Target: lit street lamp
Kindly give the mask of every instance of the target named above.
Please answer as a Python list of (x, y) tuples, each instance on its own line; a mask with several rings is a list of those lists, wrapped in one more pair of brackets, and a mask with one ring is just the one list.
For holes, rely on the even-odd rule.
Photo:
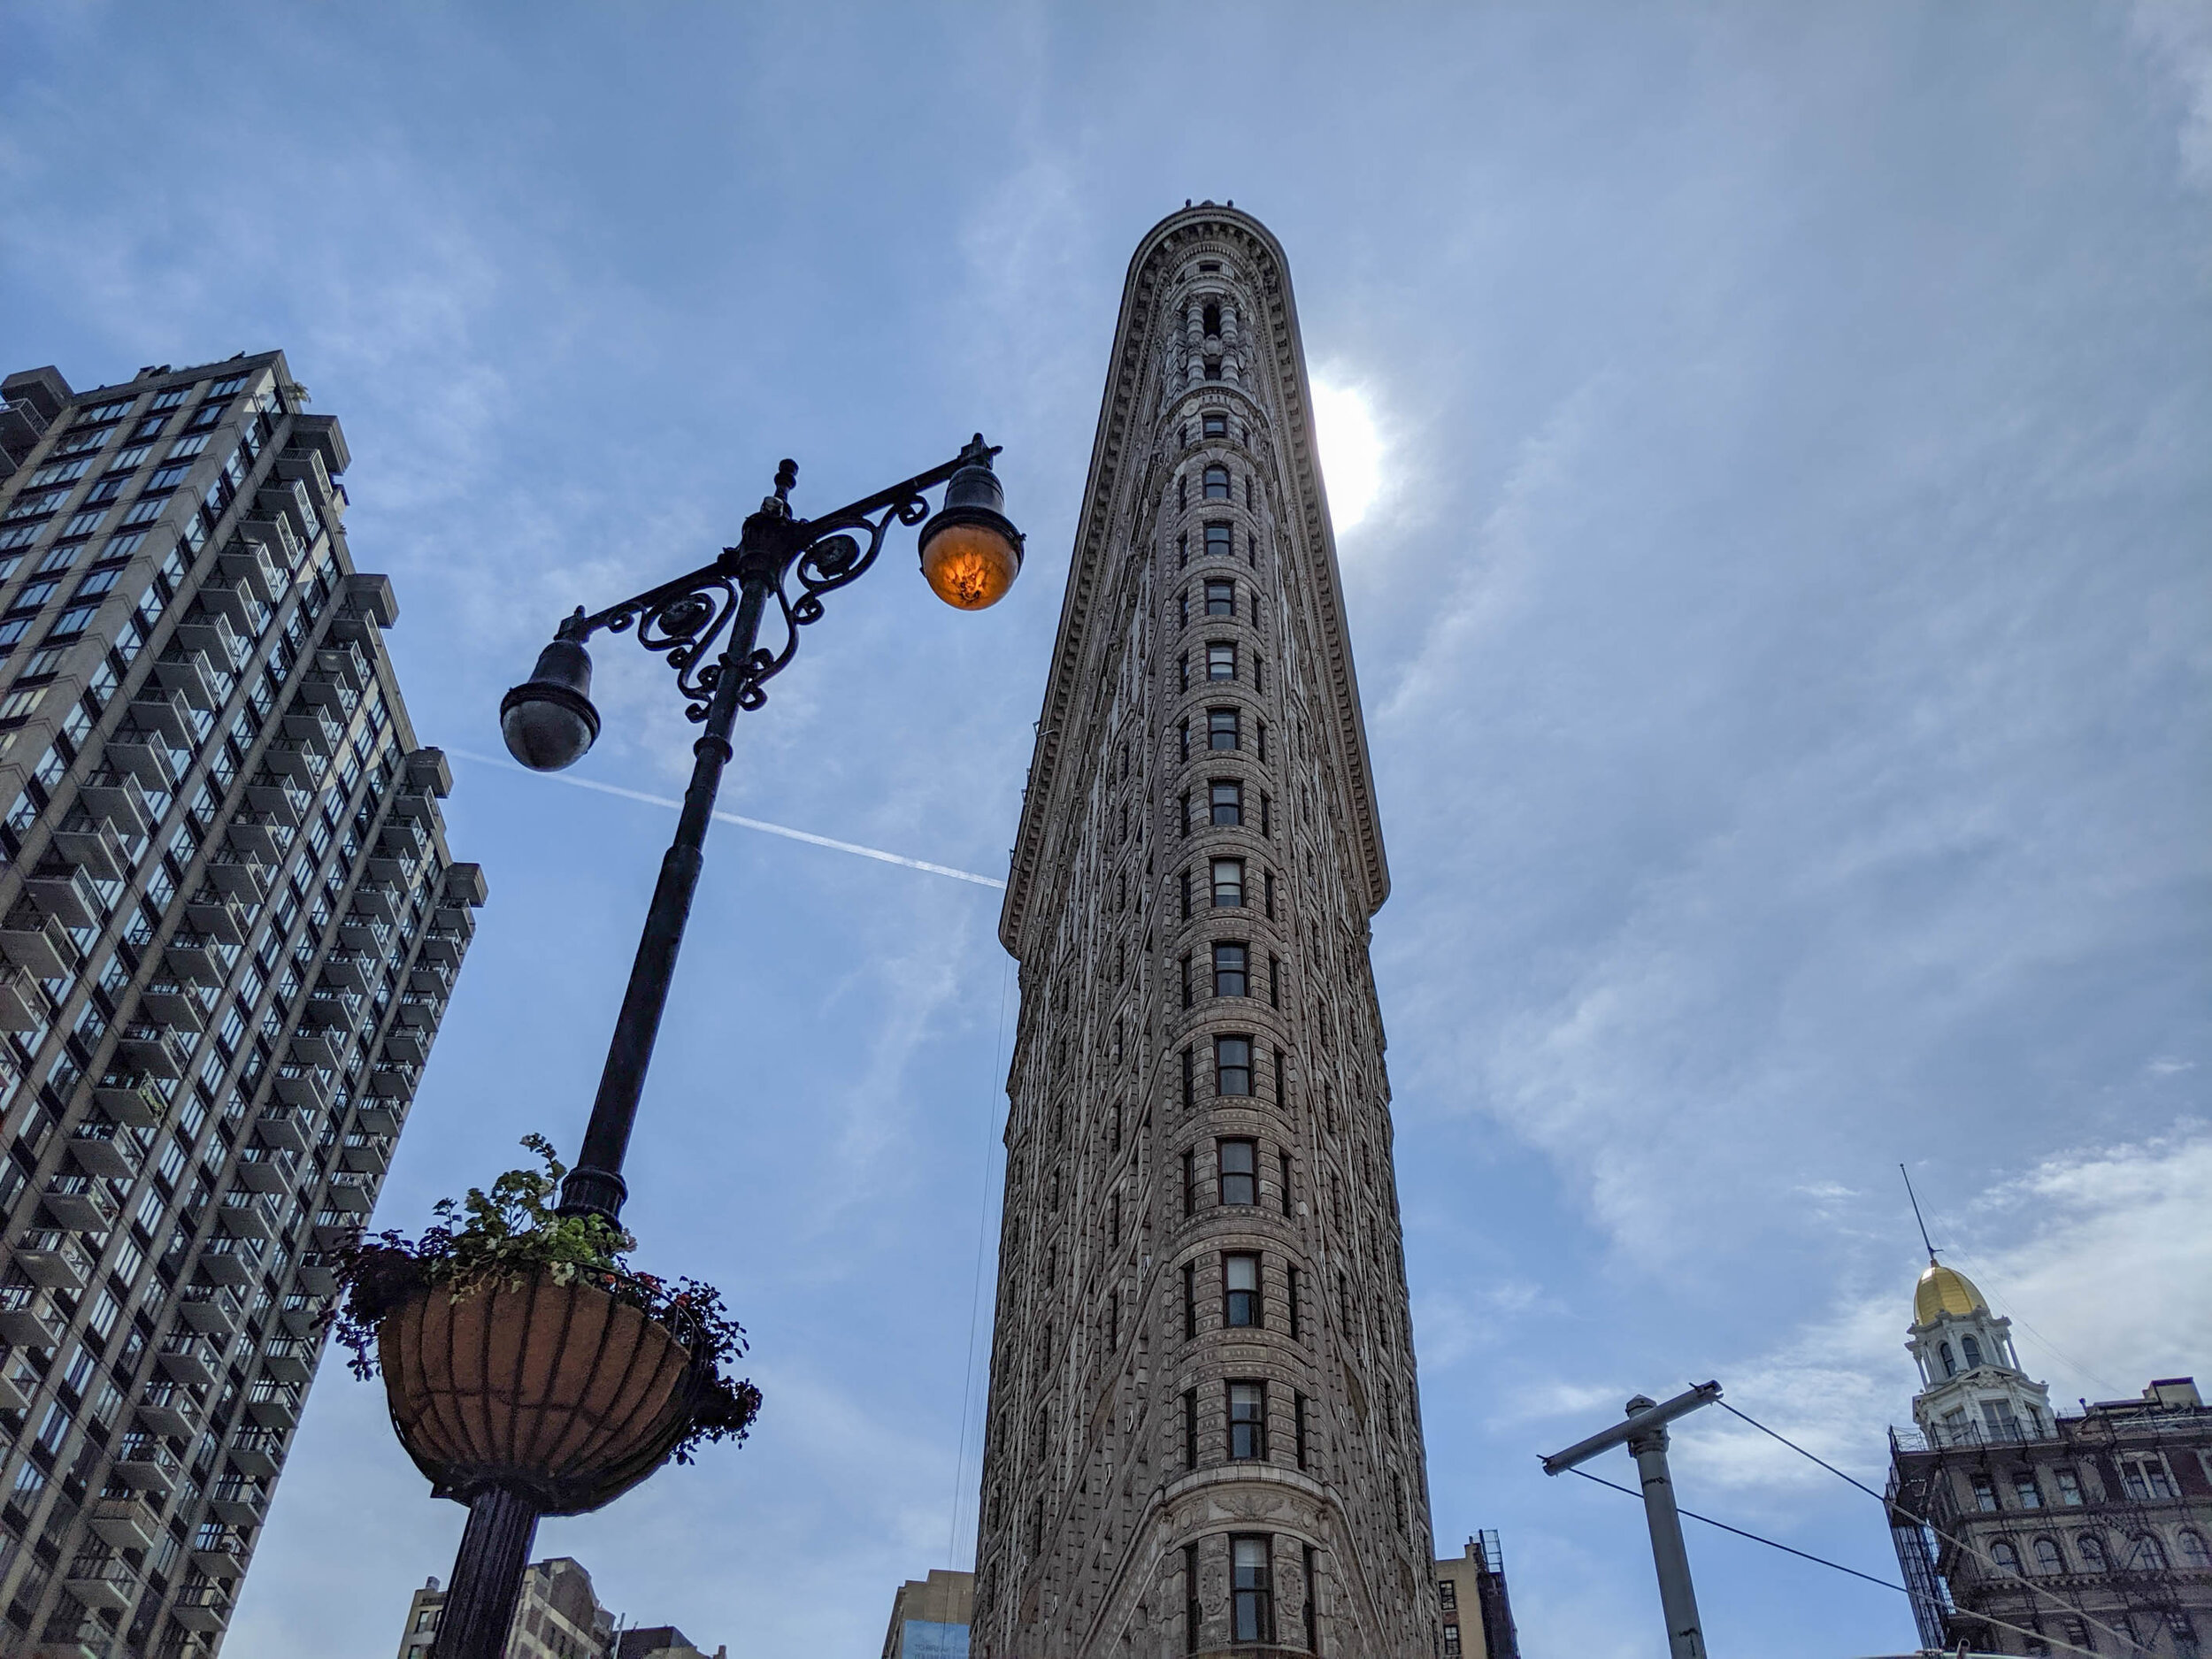
[[(794, 518), (788, 500), (798, 470), (789, 459), (780, 465), (774, 494), (744, 521), (739, 543), (706, 565), (589, 616), (580, 606), (541, 654), (531, 680), (508, 692), (501, 705), (502, 732), (511, 754), (533, 771), (556, 772), (577, 762), (595, 741), (602, 721), (589, 697), (591, 663), (585, 643), (595, 632), (635, 630), (639, 643), (666, 657), (701, 734), (674, 840), (664, 856), (581, 1148), (561, 1189), (561, 1212), (618, 1219), (626, 1192), (620, 1172), (701, 866), (703, 841), (726, 762), (736, 713), (764, 704), (764, 684), (791, 662), (803, 628), (823, 617), (822, 598), (870, 570), (893, 523), (918, 526), (922, 572), (940, 598), (960, 610), (982, 610), (1003, 596), (1020, 569), (1023, 538), (1006, 517), (989, 447), (979, 433), (954, 460), (813, 520)], [(437, 1659), (496, 1659), (503, 1651), (541, 1509), (532, 1496), (560, 1483), (565, 1471), (534, 1463), (508, 1479), (477, 1482), (440, 1626)], [(772, 602), (782, 617), (785, 638), (774, 651), (758, 645), (761, 620)], [(946, 483), (944, 503), (933, 516), (925, 492)]]

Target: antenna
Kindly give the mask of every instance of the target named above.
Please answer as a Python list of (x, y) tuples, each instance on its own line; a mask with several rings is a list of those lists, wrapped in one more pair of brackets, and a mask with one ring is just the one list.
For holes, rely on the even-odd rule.
[(1909, 1197), (1932, 1265), (1936, 1260), (1937, 1252), (1930, 1241), (1924, 1218), (1919, 1209), (1906, 1165), (1901, 1162), (1899, 1167), (1908, 1190)]

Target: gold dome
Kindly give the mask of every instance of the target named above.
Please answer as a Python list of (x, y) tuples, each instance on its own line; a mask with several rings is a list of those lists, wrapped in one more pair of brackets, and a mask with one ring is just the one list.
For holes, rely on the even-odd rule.
[(1986, 1310), (1988, 1303), (1970, 1279), (1952, 1268), (1932, 1261), (1916, 1283), (1914, 1302), (1916, 1325), (1926, 1325), (1939, 1314), (1963, 1316)]

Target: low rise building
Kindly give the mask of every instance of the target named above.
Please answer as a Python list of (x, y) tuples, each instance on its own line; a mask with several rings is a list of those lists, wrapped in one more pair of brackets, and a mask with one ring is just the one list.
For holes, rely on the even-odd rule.
[(1443, 1659), (1519, 1659), (1517, 1635), (1510, 1609), (1498, 1534), (1486, 1529), (1469, 1538), (1463, 1556), (1436, 1561), (1434, 1576), (1440, 1606)]
[(971, 1572), (933, 1569), (925, 1579), (906, 1581), (896, 1592), (881, 1659), (967, 1659), (975, 1576)]
[(1909, 1346), (1924, 1377), (1910, 1429), (1892, 1429), (1889, 1493), (1893, 1538), (1924, 1645), (1997, 1654), (2136, 1653), (2195, 1659), (2212, 1628), (2212, 1417), (2190, 1377), (2154, 1380), (2138, 1399), (2088, 1403), (2077, 1415), (2050, 1410), (2046, 1386), (2022, 1371), (2006, 1320), (1964, 1275), (1932, 1259), (1917, 1286)]

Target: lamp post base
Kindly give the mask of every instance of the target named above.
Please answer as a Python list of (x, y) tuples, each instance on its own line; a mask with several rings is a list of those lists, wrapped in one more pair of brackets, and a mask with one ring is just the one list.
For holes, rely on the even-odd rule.
[(500, 1488), (490, 1488), (473, 1498), (439, 1625), (433, 1659), (502, 1659), (540, 1515), (528, 1500)]

